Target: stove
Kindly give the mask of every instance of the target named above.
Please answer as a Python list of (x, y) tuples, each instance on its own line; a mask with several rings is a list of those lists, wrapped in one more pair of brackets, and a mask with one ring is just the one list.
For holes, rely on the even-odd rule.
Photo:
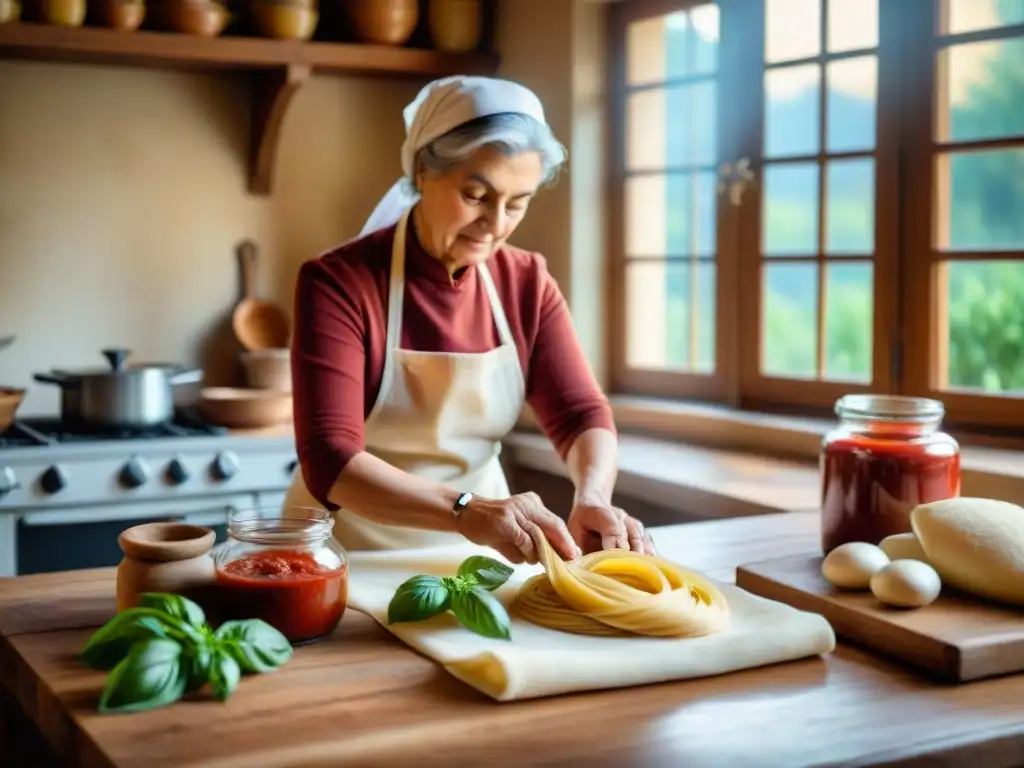
[(168, 424), (141, 430), (94, 430), (62, 422), (59, 418), (29, 417), (17, 421), (0, 436), (0, 577), (51, 571), (116, 565), (121, 556), (116, 537), (124, 529), (143, 522), (175, 520), (213, 527), (222, 541), (231, 511), (281, 505), (297, 465), (292, 435), (253, 437), (211, 425), (189, 409), (180, 409)]

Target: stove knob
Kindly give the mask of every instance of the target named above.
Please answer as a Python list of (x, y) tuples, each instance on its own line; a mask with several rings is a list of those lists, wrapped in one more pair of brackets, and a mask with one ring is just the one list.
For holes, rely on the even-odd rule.
[(146, 463), (137, 457), (133, 457), (123, 466), (119, 476), (120, 481), (125, 487), (132, 488), (136, 488), (147, 482), (150, 476), (150, 470)]
[(238, 456), (230, 451), (223, 451), (218, 453), (211, 466), (211, 470), (216, 478), (222, 480), (228, 480), (237, 474), (240, 468)]
[(55, 494), (64, 489), (67, 485), (67, 477), (62, 468), (58, 465), (52, 465), (42, 474), (39, 480), (40, 486), (42, 490), (49, 494)]
[(175, 458), (169, 464), (167, 470), (167, 476), (173, 484), (178, 485), (185, 483), (189, 479), (190, 475), (188, 468), (181, 459)]
[(0, 498), (12, 492), (20, 487), (13, 469), (9, 467), (4, 467), (0, 472)]

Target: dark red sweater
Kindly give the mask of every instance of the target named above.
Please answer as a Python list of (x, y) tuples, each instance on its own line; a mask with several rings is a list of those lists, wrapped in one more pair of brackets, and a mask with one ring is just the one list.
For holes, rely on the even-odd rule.
[[(292, 352), (295, 430), (298, 454), (306, 483), (313, 496), (330, 510), (337, 507), (327, 501), (327, 493), (350, 458), (364, 449), (364, 422), (378, 395), (384, 363), (391, 247), (395, 226), (345, 244), (301, 266), (295, 297), (295, 334)], [(611, 410), (585, 359), (565, 301), (542, 256), (506, 245), (487, 261), (516, 343), (526, 384), (526, 398), (544, 431), (563, 459), (579, 433), (596, 426), (615, 431)], [(421, 248), (409, 226), (401, 348), (422, 351), (485, 352), (500, 344), (485, 289), (476, 269), (464, 269), (453, 282), (444, 266)]]

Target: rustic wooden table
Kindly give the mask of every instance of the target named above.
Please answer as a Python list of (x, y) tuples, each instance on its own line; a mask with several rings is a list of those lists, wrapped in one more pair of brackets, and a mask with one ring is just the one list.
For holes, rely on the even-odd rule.
[[(7, 694), (0, 744), (25, 750), (20, 757), (0, 755), (0, 764), (40, 766), (53, 763), (33, 750), (31, 731), (68, 765), (173, 767), (393, 765), (576, 765), (751, 766), (935, 764), (996, 767), (1024, 764), (1024, 675), (951, 687), (934, 684), (906, 667), (844, 645), (829, 656), (707, 679), (504, 704), (492, 702), (400, 643), (368, 617), (349, 611), (331, 640), (299, 649), (291, 662), (275, 674), (245, 678), (229, 702), (186, 701), (158, 711), (124, 716), (98, 715), (95, 706), (104, 675), (81, 667), (73, 658), (91, 632), (114, 612), (113, 570), (30, 576), (0, 582), (0, 672)], [(719, 578), (731, 581), (738, 564), (815, 549), (818, 542), (817, 519), (811, 514), (793, 513), (682, 525), (656, 531), (660, 551)]]

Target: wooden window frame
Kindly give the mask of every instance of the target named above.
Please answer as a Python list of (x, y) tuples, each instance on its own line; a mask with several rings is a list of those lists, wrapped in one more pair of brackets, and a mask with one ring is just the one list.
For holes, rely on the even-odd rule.
[[(760, 369), (761, 345), (762, 262), (789, 263), (790, 259), (763, 258), (760, 253), (762, 197), (764, 93), (764, 13), (751, 13), (751, 0), (717, 0), (721, 16), (718, 83), (719, 162), (732, 164), (749, 157), (756, 177), (737, 208), (718, 199), (716, 277), (716, 369), (713, 375), (651, 370), (632, 370), (626, 367), (625, 224), (626, 138), (626, 36), (629, 23), (701, 5), (704, 0), (632, 0), (608, 6), (610, 172), (608, 234), (609, 375), (611, 393), (714, 402), (748, 410), (825, 414), (842, 394), (860, 392), (882, 392), (932, 397), (945, 402), (948, 422), (960, 427), (992, 431), (997, 425), (1015, 432), (1024, 427), (1024, 398), (940, 389), (936, 363), (942, 360), (939, 331), (945, 332), (938, 293), (944, 273), (933, 257), (931, 237), (935, 205), (935, 153), (943, 145), (932, 140), (936, 83), (942, 76), (935, 54), (939, 44), (921, 29), (937, 30), (939, 0), (879, 0), (879, 35), (876, 49), (879, 71), (876, 100), (874, 285), (871, 382), (822, 381), (764, 375)], [(999, 30), (955, 35), (955, 42), (1024, 35), (1024, 24)], [(823, 64), (869, 51), (811, 56), (805, 62)], [(824, 200), (826, 147), (822, 145), (817, 159), (823, 172), (818, 183)], [(822, 65), (821, 121), (827, 109), (825, 71)], [(823, 258), (819, 252), (819, 303), (824, 279)], [(822, 0), (822, 36), (827, 29), (827, 0)], [(742, 98), (722, 98), (733, 86), (742, 90)], [(1006, 145), (1005, 139), (971, 144)], [(978, 253), (979, 258), (1017, 255)], [(826, 215), (819, 205), (819, 231)]]

